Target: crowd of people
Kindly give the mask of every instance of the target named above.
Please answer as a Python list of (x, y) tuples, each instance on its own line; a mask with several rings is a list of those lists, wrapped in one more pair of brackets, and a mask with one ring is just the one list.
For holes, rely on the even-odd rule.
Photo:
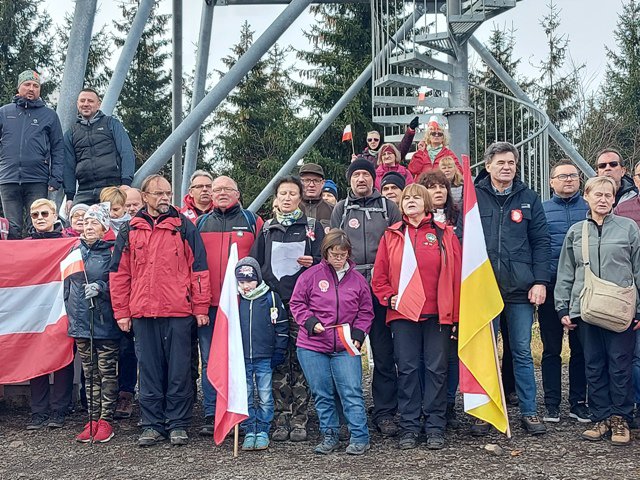
[[(136, 394), (140, 412), (139, 446), (150, 446), (168, 439), (172, 445), (186, 445), (199, 385), (204, 409), (198, 434), (212, 436), (215, 428), (216, 391), (209, 379), (213, 333), (231, 244), (237, 246), (240, 261), (235, 265), (250, 417), (242, 423), (243, 450), (266, 450), (272, 441), (307, 441), (309, 399), (313, 397), (322, 437), (314, 452), (329, 455), (347, 441), (346, 453), (360, 456), (370, 448), (369, 423), (385, 437), (397, 437), (400, 450), (416, 448), (423, 433), (427, 449), (440, 450), (446, 445), (445, 429), (460, 427), (456, 406), (459, 372), (457, 350), (463, 234), (462, 202), (464, 189), (461, 163), (448, 146), (448, 129), (436, 121), (430, 121), (409, 162), (405, 162), (418, 128), (417, 116), (409, 125), (400, 147), (383, 142), (379, 131), (368, 132), (364, 153), (354, 156), (345, 171), (350, 190), (342, 195), (320, 165), (307, 163), (294, 175), (282, 177), (274, 184), (272, 217), (266, 220), (241, 206), (238, 184), (231, 178), (197, 170), (180, 207), (174, 206), (172, 184), (159, 174), (145, 178), (139, 190), (131, 187), (135, 162), (132, 145), (121, 123), (100, 111), (100, 95), (87, 87), (78, 96), (78, 121), (63, 135), (56, 114), (39, 98), (40, 78), (34, 71), (20, 73), (15, 102), (0, 108), (0, 191), (10, 239), (80, 237), (74, 248), (84, 261), (84, 273), (67, 278), (64, 285), (69, 331), (82, 364), (89, 421), (75, 440), (102, 443), (113, 438), (115, 420), (131, 417)], [(519, 151), (511, 143), (495, 142), (484, 153), (485, 170), (474, 181), (488, 255), (504, 302), (504, 310), (493, 322), (503, 341), (502, 372), (507, 403), (518, 406), (523, 430), (532, 436), (546, 433), (546, 422), (560, 422), (563, 331), (569, 333), (569, 417), (590, 426), (581, 435), (586, 440), (609, 438), (614, 446), (630, 443), (630, 426), (640, 418), (640, 348), (637, 286), (640, 282), (640, 165), (631, 178), (620, 153), (608, 147), (596, 157), (597, 177), (588, 180), (582, 194), (579, 169), (567, 159), (557, 162), (550, 171), (552, 198), (544, 202), (518, 178)], [(73, 365), (54, 371), (51, 390), (48, 374), (31, 380), (31, 419), (26, 429), (61, 428), (72, 404)], [(620, 330), (593, 321), (593, 308), (581, 299), (594, 278), (624, 290), (633, 317)], [(543, 346), (542, 365), (544, 411), (540, 414), (531, 345), (532, 327), (537, 312)], [(368, 338), (373, 359), (371, 411), (366, 410), (360, 351)], [(415, 259), (417, 275), (407, 295), (402, 294), (401, 275), (407, 252)], [(64, 223), (47, 193), (60, 189), (67, 195)], [(492, 426), (475, 418), (469, 433), (486, 436)]]

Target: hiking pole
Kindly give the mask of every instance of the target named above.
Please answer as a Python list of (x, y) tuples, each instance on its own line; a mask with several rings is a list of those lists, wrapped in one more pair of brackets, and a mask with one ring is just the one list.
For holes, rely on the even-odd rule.
[(94, 378), (94, 326), (95, 304), (92, 297), (89, 299), (90, 305), (90, 365), (91, 365), (89, 382), (90, 386), (89, 407), (89, 413), (90, 417), (89, 421), (90, 431), (90, 443), (92, 446), (94, 442), (93, 421), (93, 416)]

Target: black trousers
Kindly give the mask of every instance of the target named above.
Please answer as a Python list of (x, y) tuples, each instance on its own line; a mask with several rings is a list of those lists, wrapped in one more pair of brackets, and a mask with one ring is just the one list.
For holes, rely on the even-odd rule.
[[(505, 395), (516, 392), (515, 385), (515, 378), (513, 366), (513, 360), (510, 346), (508, 330), (508, 325), (504, 311), (500, 315), (500, 329), (502, 334), (501, 336), (503, 343), (503, 353), (501, 367), (502, 382)], [(497, 338), (499, 332), (494, 332)]]
[(369, 335), (374, 364), (372, 383), (373, 411), (373, 422), (376, 423), (381, 420), (395, 417), (398, 404), (397, 394), (398, 384), (398, 375), (394, 355), (394, 346), (390, 328), (386, 324), (386, 314), (387, 308), (379, 303), (377, 298), (372, 293), (374, 318)]
[[(545, 303), (539, 306), (539, 313), (538, 317), (543, 350), (541, 365), (545, 405), (549, 407), (559, 407), (562, 397), (561, 381), (562, 361), (561, 357), (564, 329), (555, 310), (554, 304), (553, 285), (547, 288), (547, 297)], [(584, 354), (581, 342), (576, 331), (570, 330), (568, 336), (570, 349), (569, 372), (569, 403), (571, 407), (581, 402), (586, 402), (586, 383)]]
[(139, 401), (143, 428), (150, 427), (163, 434), (174, 429), (188, 427), (191, 422), (193, 398), (191, 367), (191, 326), (195, 319), (191, 317), (133, 318), (133, 327), (135, 331), (139, 366)]
[[(423, 413), (425, 419), (424, 428), (425, 433), (442, 433), (446, 426), (447, 388), (447, 376), (451, 329), (450, 325), (440, 325), (436, 318), (417, 322), (405, 320), (395, 320), (390, 323), (393, 338), (395, 357), (398, 369), (398, 411), (400, 415), (399, 425), (403, 431), (418, 433), (421, 431), (420, 417)], [(420, 370), (424, 371), (423, 390), (421, 387)]]
[(33, 414), (53, 412), (59, 412), (67, 414), (71, 405), (73, 388), (74, 366), (73, 361), (70, 364), (55, 372), (53, 384), (49, 386), (49, 375), (43, 375), (30, 380), (31, 399), (31, 410)]
[(22, 184), (12, 183), (0, 185), (0, 196), (4, 215), (9, 222), (9, 239), (19, 239), (23, 238), (31, 225), (30, 212), (30, 206), (36, 200), (42, 198), (47, 198), (48, 192), (48, 185), (45, 183), (24, 183)]
[(633, 412), (632, 362), (635, 345), (635, 333), (631, 327), (624, 332), (616, 333), (584, 322), (580, 319), (574, 319), (578, 326), (576, 330), (583, 345), (586, 369), (586, 377), (589, 390), (589, 406), (594, 421), (602, 421), (613, 415), (620, 415), (628, 421), (632, 420)]

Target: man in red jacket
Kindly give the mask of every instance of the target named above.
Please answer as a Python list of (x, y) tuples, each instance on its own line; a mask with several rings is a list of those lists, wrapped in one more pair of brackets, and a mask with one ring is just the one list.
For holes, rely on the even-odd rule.
[(110, 278), (110, 289), (114, 315), (120, 328), (125, 332), (135, 329), (139, 360), (140, 380), (140, 393), (139, 402), (144, 430), (138, 441), (139, 446), (152, 445), (165, 439), (168, 431), (172, 445), (182, 445), (188, 442), (186, 431), (191, 419), (193, 396), (190, 369), (191, 343), (191, 326), (195, 318), (198, 326), (208, 325), (209, 319), (207, 313), (211, 294), (206, 254), (200, 235), (194, 225), (171, 205), (172, 192), (170, 183), (160, 175), (151, 175), (144, 180), (141, 187), (144, 206), (129, 223), (125, 225), (118, 236), (112, 259)]
[(183, 200), (183, 206), (179, 211), (195, 224), (198, 218), (202, 215), (211, 211), (213, 207), (212, 198), (213, 178), (211, 174), (203, 170), (196, 170), (192, 175), (190, 179), (190, 185), (189, 190)]
[(204, 424), (200, 431), (200, 435), (212, 437), (213, 433), (216, 402), (216, 392), (207, 377), (207, 368), (211, 345), (212, 336), (222, 285), (230, 250), (232, 244), (237, 244), (239, 259), (247, 257), (257, 235), (262, 233), (263, 220), (250, 211), (243, 209), (239, 201), (240, 195), (237, 184), (232, 178), (225, 176), (219, 176), (212, 183), (212, 208), (210, 212), (201, 216), (198, 220), (197, 227), (201, 234), (207, 253), (211, 285), (211, 293), (209, 313), (210, 324), (198, 329), (198, 341), (201, 354), (203, 403), (205, 419)]

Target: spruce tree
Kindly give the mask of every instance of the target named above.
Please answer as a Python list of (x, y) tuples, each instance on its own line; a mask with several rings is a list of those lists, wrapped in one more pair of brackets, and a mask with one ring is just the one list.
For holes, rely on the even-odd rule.
[(49, 74), (56, 63), (51, 37), (52, 23), (50, 17), (44, 8), (43, 0), (0, 0), (0, 103), (9, 103), (16, 93), (18, 76), (23, 70), (32, 69), (44, 75), (45, 82), (42, 86), (41, 95), (44, 99), (56, 88), (55, 81), (48, 81)]
[[(144, 162), (171, 133), (171, 74), (166, 65), (170, 57), (168, 30), (169, 15), (157, 13), (158, 2), (156, 1), (142, 36), (118, 101), (116, 112), (129, 133), (139, 164)], [(122, 21), (114, 21), (114, 26), (117, 33), (114, 37), (114, 42), (117, 47), (122, 47), (138, 7), (138, 0), (129, 0), (121, 5)]]

